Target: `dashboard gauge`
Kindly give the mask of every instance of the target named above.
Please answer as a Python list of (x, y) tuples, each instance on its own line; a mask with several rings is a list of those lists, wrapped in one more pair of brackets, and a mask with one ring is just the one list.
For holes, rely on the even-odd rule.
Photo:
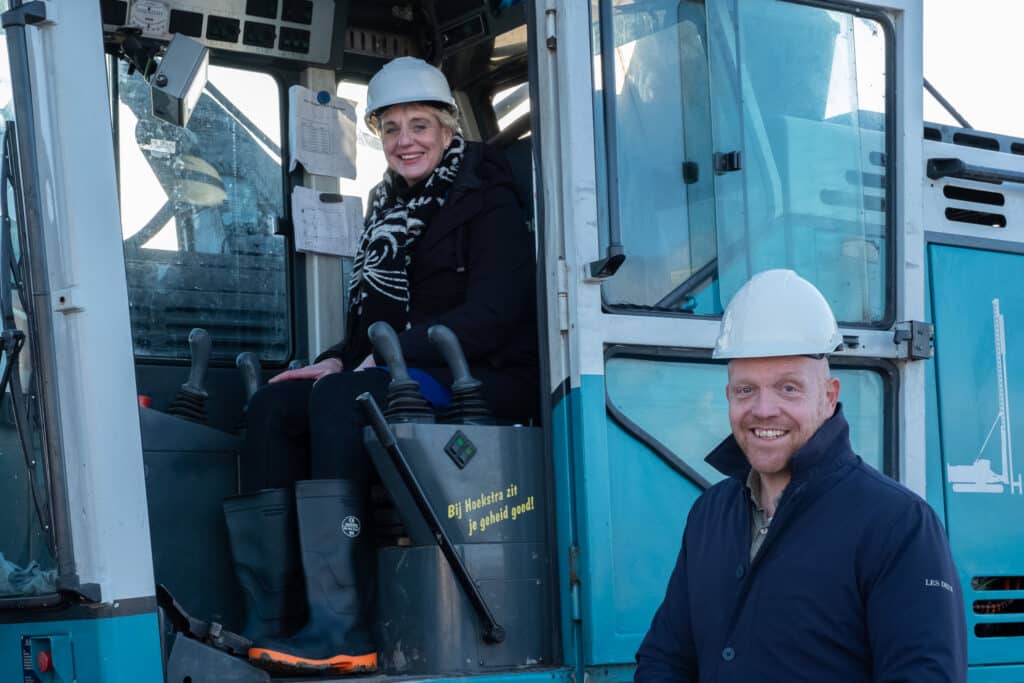
[(129, 25), (139, 26), (146, 35), (166, 35), (169, 31), (169, 21), (170, 11), (167, 4), (158, 0), (138, 0), (132, 4), (129, 17)]

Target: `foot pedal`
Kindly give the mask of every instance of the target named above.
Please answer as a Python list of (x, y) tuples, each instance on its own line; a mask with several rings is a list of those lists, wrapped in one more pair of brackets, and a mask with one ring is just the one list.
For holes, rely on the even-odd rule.
[(188, 637), (182, 633), (177, 633), (167, 665), (167, 681), (188, 681), (192, 683), (223, 683), (229, 681), (233, 683), (271, 683), (271, 677), (267, 672), (253, 666), (244, 660)]
[[(252, 641), (240, 635), (224, 629), (222, 625), (216, 622), (205, 622), (191, 617), (176, 600), (167, 588), (161, 584), (157, 586), (156, 593), (158, 605), (165, 610), (166, 618), (179, 636), (183, 635), (230, 655), (245, 657), (252, 646)], [(186, 680), (183, 678), (171, 680)]]

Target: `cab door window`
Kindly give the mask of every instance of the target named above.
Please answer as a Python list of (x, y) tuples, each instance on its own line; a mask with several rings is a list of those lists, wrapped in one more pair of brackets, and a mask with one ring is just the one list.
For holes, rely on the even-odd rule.
[[(603, 222), (619, 227), (627, 258), (619, 272), (602, 286), (605, 304), (613, 310), (655, 309), (660, 312), (719, 316), (734, 292), (754, 273), (771, 268), (792, 268), (814, 283), (827, 297), (841, 323), (887, 327), (893, 316), (892, 287), (892, 191), (887, 169), (891, 163), (888, 84), (890, 32), (884, 19), (778, 0), (594, 0), (595, 119), (599, 132), (598, 163), (610, 172), (599, 175), (599, 197), (612, 196), (600, 207)], [(610, 24), (599, 23), (602, 8)], [(613, 40), (600, 39), (609, 30)]]

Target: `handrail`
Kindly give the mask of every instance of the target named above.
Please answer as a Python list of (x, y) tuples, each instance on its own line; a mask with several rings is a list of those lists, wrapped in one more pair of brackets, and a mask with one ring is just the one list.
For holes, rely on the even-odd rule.
[(1024, 172), (986, 167), (969, 164), (958, 158), (932, 158), (927, 161), (926, 173), (929, 178), (934, 180), (948, 177), (994, 183), (1009, 182), (1024, 183)]

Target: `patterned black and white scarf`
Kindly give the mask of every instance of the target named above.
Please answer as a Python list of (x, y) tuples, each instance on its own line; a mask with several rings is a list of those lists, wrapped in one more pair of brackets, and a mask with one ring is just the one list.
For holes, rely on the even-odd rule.
[(444, 204), (449, 190), (459, 171), (465, 147), (464, 137), (455, 133), (439, 164), (427, 178), (410, 191), (402, 178), (389, 169), (370, 195), (370, 209), (355, 258), (349, 287), (348, 326), (354, 334), (364, 334), (369, 324), (384, 319), (399, 333), (408, 327), (409, 297), (408, 269), (411, 263), (412, 247)]

